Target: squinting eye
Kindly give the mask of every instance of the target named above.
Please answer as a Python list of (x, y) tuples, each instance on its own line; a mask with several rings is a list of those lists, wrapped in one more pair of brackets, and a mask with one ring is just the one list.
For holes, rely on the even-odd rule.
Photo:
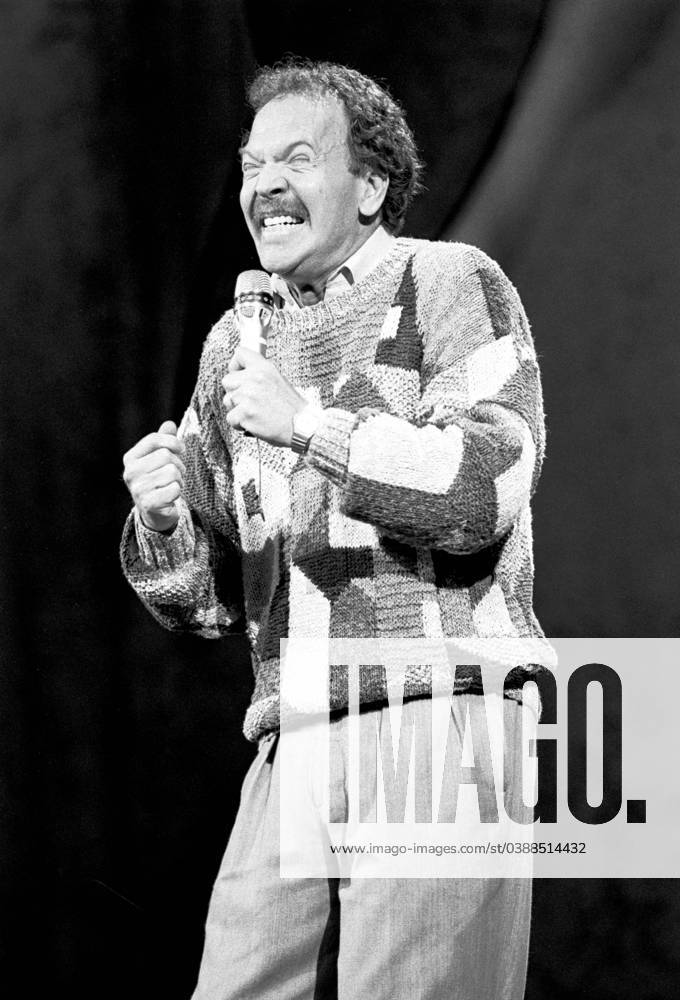
[(242, 172), (243, 176), (252, 176), (256, 174), (258, 170), (258, 165), (252, 162), (242, 162)]
[(310, 156), (306, 154), (297, 154), (287, 160), (288, 164), (292, 166), (306, 166), (311, 165), (312, 161)]

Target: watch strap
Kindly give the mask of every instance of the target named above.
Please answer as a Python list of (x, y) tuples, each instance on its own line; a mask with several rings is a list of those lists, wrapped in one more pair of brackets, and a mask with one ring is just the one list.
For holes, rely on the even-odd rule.
[(314, 434), (321, 414), (319, 408), (310, 403), (300, 411), (294, 415), (292, 425), (292, 434), (290, 447), (294, 453), (301, 454), (305, 454), (308, 449), (310, 441)]

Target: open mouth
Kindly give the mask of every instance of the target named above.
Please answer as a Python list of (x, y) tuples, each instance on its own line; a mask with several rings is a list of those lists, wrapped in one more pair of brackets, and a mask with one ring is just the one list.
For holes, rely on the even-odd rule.
[(301, 225), (304, 220), (300, 217), (289, 215), (281, 215), (277, 216), (271, 216), (263, 218), (261, 225), (266, 230), (272, 230)]

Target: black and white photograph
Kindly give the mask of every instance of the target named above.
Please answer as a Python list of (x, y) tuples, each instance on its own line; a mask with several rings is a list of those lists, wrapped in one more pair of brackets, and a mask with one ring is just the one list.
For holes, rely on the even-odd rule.
[(380, 0), (326, 5), (304, 0), (5, 0), (0, 1), (0, 297), (3, 331), (0, 532), (0, 992), (27, 1000), (54, 994), (85, 1000), (658, 1000), (680, 995), (680, 807), (676, 664), (680, 655), (680, 482), (675, 459), (680, 449), (680, 3), (676, 0)]

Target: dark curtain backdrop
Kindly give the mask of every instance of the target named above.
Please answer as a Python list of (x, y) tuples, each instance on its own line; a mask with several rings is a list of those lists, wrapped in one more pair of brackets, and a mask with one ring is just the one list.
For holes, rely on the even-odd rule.
[[(311, 0), (247, 3), (230, 0), (8, 0), (0, 5), (0, 294), (2, 325), (0, 783), (0, 990), (29, 998), (57, 991), (84, 998), (188, 998), (195, 978), (209, 891), (236, 807), (238, 788), (253, 751), (239, 733), (251, 679), (242, 640), (210, 643), (166, 634), (146, 614), (120, 577), (116, 545), (129, 502), (120, 477), (122, 452), (165, 418), (180, 416), (191, 389), (203, 337), (230, 299), (236, 272), (255, 263), (238, 210), (235, 154), (244, 125), (244, 81), (255, 66), (289, 52), (347, 62), (386, 80), (406, 108), (428, 166), (427, 191), (413, 207), (407, 233), (476, 242), (499, 260), (519, 287), (532, 321), (542, 361), (549, 430), (548, 457), (535, 505), (537, 611), (549, 635), (675, 635), (678, 631), (677, 519), (680, 491), (674, 460), (680, 443), (677, 261), (680, 249), (679, 4), (674, 0), (398, 0), (322, 7)], [(528, 998), (656, 999), (676, 995), (680, 981), (676, 881), (538, 881)]]

